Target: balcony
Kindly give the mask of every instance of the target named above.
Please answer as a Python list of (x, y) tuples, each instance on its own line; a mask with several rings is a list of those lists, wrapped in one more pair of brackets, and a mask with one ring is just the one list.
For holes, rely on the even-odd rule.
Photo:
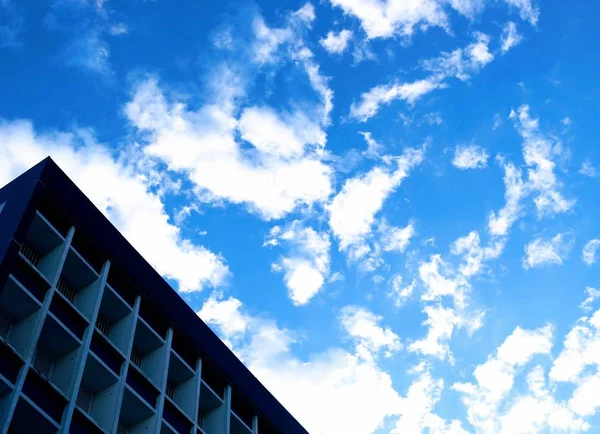
[(141, 434), (151, 432), (156, 423), (155, 410), (151, 407), (133, 390), (129, 386), (125, 386), (123, 400), (119, 417), (117, 433), (122, 434)]
[(169, 367), (167, 377), (167, 396), (189, 419), (193, 420), (195, 408), (195, 400), (197, 392), (197, 379), (195, 371), (172, 349), (170, 355)]
[(57, 288), (88, 320), (91, 319), (97, 300), (100, 287), (100, 282), (98, 278), (98, 274), (83, 258), (74, 248), (70, 248), (68, 253), (57, 284)]
[(33, 357), (33, 366), (41, 376), (47, 379), (66, 395), (69, 395), (75, 373), (75, 369), (79, 360), (81, 341), (51, 313), (48, 313)]
[(107, 284), (104, 290), (96, 323), (96, 328), (123, 354), (127, 353), (130, 339), (134, 323), (134, 317), (132, 309), (126, 301), (110, 286)]
[(94, 423), (98, 425), (101, 429), (107, 432), (111, 431), (117, 413), (118, 395), (118, 377), (94, 353), (90, 352), (87, 357), (81, 383), (76, 402), (78, 407), (90, 416)]
[(43, 217), (41, 213), (37, 212), (33, 218), (21, 248), (21, 255), (27, 259), (49, 282), (53, 282), (61, 260), (64, 242), (63, 236)]
[(8, 279), (3, 290), (0, 294), (0, 340), (4, 340), (20, 354), (24, 358), (28, 358), (33, 345), (35, 327), (37, 323), (41, 309), (41, 303), (11, 275)]
[(166, 346), (163, 338), (141, 318), (138, 318), (134, 339), (131, 357), (131, 361), (143, 374), (149, 378), (152, 383), (158, 387), (163, 383), (167, 360)]

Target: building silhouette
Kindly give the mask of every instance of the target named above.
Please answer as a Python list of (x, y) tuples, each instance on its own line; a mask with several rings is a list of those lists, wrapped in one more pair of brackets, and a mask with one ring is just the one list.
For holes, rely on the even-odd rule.
[(98, 433), (223, 434), (302, 434), (308, 433), (250, 372), (171, 287), (136, 251), (51, 159), (47, 158), (0, 190), (0, 434)]

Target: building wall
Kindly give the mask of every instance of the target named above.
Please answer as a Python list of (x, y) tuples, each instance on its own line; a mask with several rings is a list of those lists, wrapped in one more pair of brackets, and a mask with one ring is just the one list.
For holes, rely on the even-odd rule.
[[(0, 257), (0, 434), (59, 433), (121, 433), (264, 434), (305, 432), (283, 408), (261, 408), (259, 404), (268, 392), (260, 385), (258, 404), (222, 372), (257, 381), (226, 348), (215, 336), (206, 334), (208, 347), (219, 353), (216, 358), (198, 348), (177, 319), (157, 310), (157, 301), (139, 288), (120, 264), (113, 263), (107, 252), (89, 234), (89, 227), (56, 209), (58, 205), (47, 197), (47, 184), (35, 180), (47, 169), (37, 167), (0, 191), (0, 237), (0, 246), (7, 246)], [(286, 416), (295, 423), (289, 430), (280, 428), (264, 414), (272, 411), (278, 417)], [(228, 366), (220, 366), (215, 360), (229, 360)], [(207, 329), (196, 316), (195, 321)]]

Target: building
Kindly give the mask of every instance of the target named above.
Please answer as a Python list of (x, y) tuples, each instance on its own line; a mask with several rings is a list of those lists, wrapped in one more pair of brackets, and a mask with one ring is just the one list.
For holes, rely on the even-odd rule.
[(308, 433), (249, 371), (170, 286), (135, 250), (49, 157), (0, 190), (0, 434), (92, 433), (303, 434)]

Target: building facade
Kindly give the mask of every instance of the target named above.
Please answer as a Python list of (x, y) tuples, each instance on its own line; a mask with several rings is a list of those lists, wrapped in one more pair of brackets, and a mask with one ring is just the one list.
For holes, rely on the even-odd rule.
[(0, 434), (100, 433), (221, 434), (302, 434), (308, 433), (249, 371), (170, 286), (135, 250), (49, 157), (0, 190)]

